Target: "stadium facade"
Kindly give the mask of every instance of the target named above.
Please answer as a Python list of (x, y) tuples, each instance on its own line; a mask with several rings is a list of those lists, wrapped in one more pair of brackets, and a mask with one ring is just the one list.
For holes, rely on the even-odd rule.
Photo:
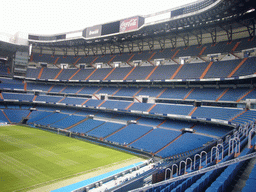
[[(252, 0), (200, 0), (193, 3), (149, 15), (126, 18), (112, 22), (93, 26), (77, 31), (52, 35), (29, 34), (27, 35), (19, 34), (14, 38), (0, 42), (1, 65), (0, 104), (1, 109), (0, 120), (10, 123), (21, 123), (54, 131), (114, 147), (151, 158), (155, 163), (153, 168), (147, 171), (108, 189), (112, 191), (223, 191), (232, 190), (236, 184), (234, 180), (245, 164), (241, 157), (249, 153), (253, 158), (256, 109), (255, 78), (256, 74), (255, 33), (255, 5)], [(242, 191), (250, 191), (252, 184), (251, 180), (255, 179), (253, 170)], [(101, 186), (99, 181), (76, 191), (89, 191)], [(226, 166), (218, 170), (218, 165), (226, 162)], [(233, 166), (232, 159), (240, 162)], [(192, 175), (185, 179), (186, 172)], [(206, 170), (203, 174), (197, 170)]]

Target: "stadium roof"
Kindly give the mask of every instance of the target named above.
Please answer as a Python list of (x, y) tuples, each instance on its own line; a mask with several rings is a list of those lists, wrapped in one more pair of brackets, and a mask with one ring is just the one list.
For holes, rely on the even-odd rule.
[(198, 0), (198, 1), (174, 8), (155, 13), (142, 16), (137, 16), (102, 24), (71, 32), (53, 35), (41, 35), (29, 34), (29, 42), (33, 45), (34, 51), (39, 52), (45, 51), (54, 54), (57, 52), (65, 55), (70, 54), (78, 55), (82, 53), (86, 55), (91, 54), (101, 54), (123, 52), (143, 51), (144, 50), (163, 49), (168, 47), (187, 46), (194, 44), (201, 45), (204, 38), (204, 43), (216, 43), (218, 36), (218, 40), (222, 39), (232, 41), (236, 36), (243, 37), (255, 37), (255, 6), (252, 0)]

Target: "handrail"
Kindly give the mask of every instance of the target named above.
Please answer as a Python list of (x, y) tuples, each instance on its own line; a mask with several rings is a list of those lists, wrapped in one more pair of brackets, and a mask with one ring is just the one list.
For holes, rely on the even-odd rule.
[(159, 182), (151, 185), (140, 188), (134, 189), (136, 190), (132, 190), (129, 192), (138, 192), (145, 191), (149, 189), (154, 188), (167, 184), (169, 184), (176, 181), (182, 180), (187, 178), (205, 173), (211, 171), (225, 167), (226, 167), (233, 164), (248, 160), (256, 157), (256, 152), (241, 156), (243, 157), (238, 157), (234, 159), (226, 161), (225, 162), (210, 166), (210, 167), (205, 168), (180, 176)]
[(186, 159), (186, 164), (188, 164), (188, 160), (190, 160), (190, 171), (192, 171), (193, 166), (193, 162), (192, 164), (193, 160), (189, 157), (187, 158)]
[(186, 161), (182, 161), (184, 160), (180, 161), (179, 166), (179, 175), (181, 175), (181, 166), (183, 162), (185, 165), (184, 170), (184, 174), (186, 174), (186, 165), (187, 167)]
[(200, 159), (200, 163), (199, 168), (200, 170), (201, 162), (201, 155), (197, 154), (194, 156), (194, 170), (197, 168), (195, 167), (196, 161), (196, 157), (200, 156), (199, 157)]
[(256, 132), (256, 129), (254, 128), (252, 128), (249, 133), (248, 140), (248, 148), (252, 148), (251, 147), (252, 133), (255, 132)]
[(205, 155), (205, 160), (206, 164), (204, 165), (207, 165), (207, 152), (205, 151), (201, 151), (200, 156), (201, 156), (200, 161), (200, 169), (202, 165), (202, 159), (204, 153)]
[[(178, 172), (178, 170), (179, 168), (177, 164), (173, 164), (172, 166), (170, 178), (172, 178), (173, 174), (173, 169), (175, 168), (173, 168), (175, 165), (176, 169), (176, 173), (179, 173)], [(177, 174), (177, 175), (178, 175), (178, 174)]]
[[(228, 154), (230, 157), (231, 153), (234, 153), (233, 152), (238, 153), (235, 151), (237, 151), (238, 149), (239, 153), (238, 151), (239, 154), (240, 153), (240, 140), (238, 137), (235, 137), (229, 140), (229, 147)], [(237, 146), (239, 143), (239, 149)], [(234, 143), (235, 145), (235, 150), (234, 149)], [(232, 150), (232, 152), (231, 152), (231, 148)]]

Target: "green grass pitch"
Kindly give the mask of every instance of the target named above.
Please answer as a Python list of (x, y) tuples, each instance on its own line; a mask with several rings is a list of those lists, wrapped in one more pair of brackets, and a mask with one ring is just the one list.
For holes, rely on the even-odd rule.
[(134, 157), (133, 155), (79, 140), (32, 128), (20, 126), (0, 126), (0, 192), (7, 192), (23, 189), (42, 183), (66, 177), (89, 170)]

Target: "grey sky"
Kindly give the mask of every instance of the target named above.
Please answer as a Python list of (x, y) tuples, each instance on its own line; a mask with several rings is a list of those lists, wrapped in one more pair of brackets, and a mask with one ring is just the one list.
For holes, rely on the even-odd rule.
[(184, 4), (193, 2), (196, 0), (1, 0), (1, 15), (0, 20), (1, 28), (0, 32), (3, 32), (13, 34), (19, 31), (23, 32), (27, 32), (31, 34), (54, 34), (72, 31), (86, 28), (95, 25), (118, 20), (138, 15), (145, 15), (177, 7)]

